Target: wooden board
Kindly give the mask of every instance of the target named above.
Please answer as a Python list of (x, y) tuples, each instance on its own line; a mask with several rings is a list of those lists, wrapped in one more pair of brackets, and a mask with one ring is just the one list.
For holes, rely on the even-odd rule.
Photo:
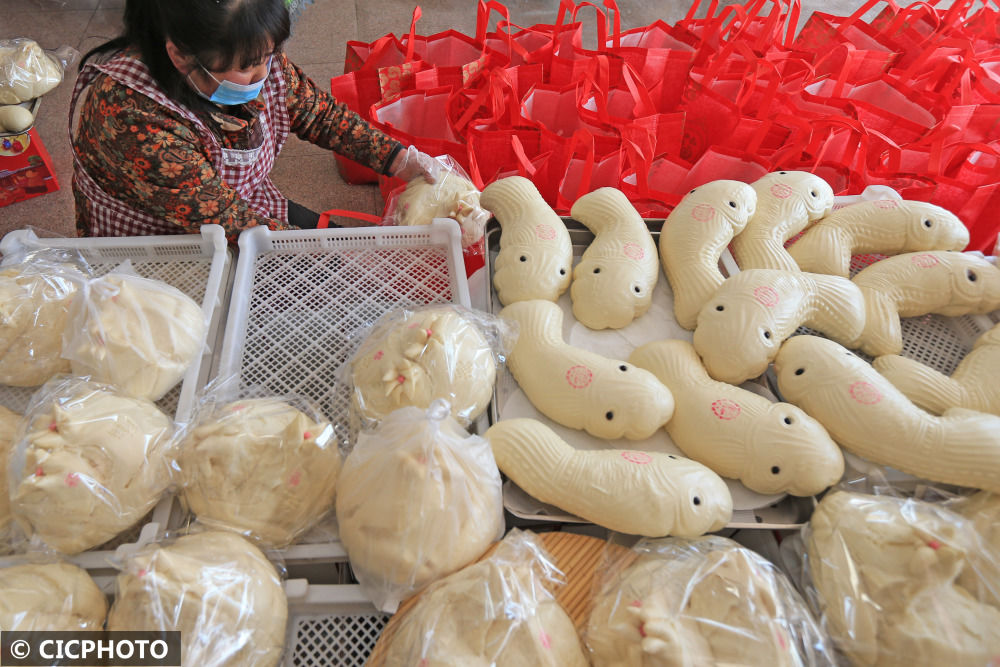
[[(554, 591), (557, 600), (573, 621), (579, 634), (585, 627), (592, 607), (595, 581), (600, 567), (603, 575), (610, 575), (631, 564), (638, 555), (633, 551), (591, 536), (560, 532), (540, 533), (541, 541), (556, 566), (564, 573), (566, 583)], [(368, 667), (382, 667), (386, 650), (399, 625), (420, 599), (418, 594), (402, 603), (383, 631), (367, 663)], [(482, 557), (487, 559), (492, 553), (492, 549)]]

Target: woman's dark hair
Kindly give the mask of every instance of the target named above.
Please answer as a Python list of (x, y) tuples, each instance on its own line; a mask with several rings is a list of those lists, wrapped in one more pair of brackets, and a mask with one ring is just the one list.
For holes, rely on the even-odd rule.
[(126, 0), (124, 15), (125, 33), (89, 51), (81, 60), (81, 67), (91, 56), (135, 46), (154, 78), (172, 98), (194, 109), (207, 109), (211, 106), (193, 91), (183, 75), (175, 68), (166, 51), (166, 42), (169, 38), (182, 52), (195, 56), (202, 65), (216, 71), (248, 67), (263, 61), (269, 54), (279, 52), (290, 33), (290, 19), (285, 0)]

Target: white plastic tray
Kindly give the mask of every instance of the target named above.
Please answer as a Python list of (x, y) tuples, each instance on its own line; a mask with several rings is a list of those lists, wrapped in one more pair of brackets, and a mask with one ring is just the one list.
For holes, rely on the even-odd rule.
[[(218, 365), (218, 378), (236, 377), (240, 387), (256, 386), (279, 395), (296, 394), (311, 400), (333, 423), (342, 446), (349, 447), (353, 441), (349, 419), (350, 396), (348, 388), (337, 381), (337, 375), (359, 336), (385, 313), (394, 308), (446, 302), (470, 306), (458, 225), (453, 220), (435, 220), (431, 225), (408, 227), (373, 227), (277, 232), (262, 228), (251, 229), (241, 235), (231, 303)], [(281, 556), (293, 569), (296, 563), (335, 562), (346, 557), (331, 519), (303, 538), (302, 542), (283, 550)]]
[[(164, 412), (181, 422), (189, 416), (198, 390), (203, 387), (209, 377), (212, 357), (216, 349), (232, 273), (232, 257), (222, 228), (217, 225), (202, 226), (200, 235), (73, 238), (39, 238), (32, 230), (19, 230), (8, 233), (0, 242), (0, 254), (7, 255), (40, 245), (78, 250), (97, 275), (106, 274), (128, 259), (136, 273), (144, 277), (159, 280), (176, 287), (200, 304), (210, 324), (204, 354), (189, 370), (182, 382), (156, 403)], [(119, 546), (153, 539), (166, 527), (171, 514), (171, 499), (167, 498), (156, 506), (150, 516), (150, 520), (123, 534), (100, 548), (72, 557), (71, 561), (90, 570), (99, 570), (109, 567), (108, 560)], [(0, 404), (21, 413), (27, 406), (36, 388), (19, 388), (0, 385)]]

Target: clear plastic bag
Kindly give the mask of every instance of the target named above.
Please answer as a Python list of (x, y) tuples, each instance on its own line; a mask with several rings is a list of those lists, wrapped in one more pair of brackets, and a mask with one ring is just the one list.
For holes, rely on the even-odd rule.
[(9, 485), (6, 472), (10, 453), (22, 423), (22, 416), (0, 405), (0, 555), (7, 553), (10, 549), (12, 536), (11, 531), (13, 520), (10, 507)]
[(466, 427), (484, 411), (491, 399), (498, 367), (512, 347), (515, 331), (511, 324), (492, 315), (450, 304), (439, 304), (425, 307), (396, 309), (387, 313), (363, 334), (364, 338), (348, 365), (353, 392), (352, 406), (360, 415), (363, 426), (372, 426), (394, 410), (405, 407), (427, 408), (436, 398), (450, 402), (453, 417)]
[(63, 347), (63, 356), (70, 360), (73, 373), (119, 386), (126, 394), (158, 401), (183, 378), (189, 368), (204, 352), (208, 322), (200, 306), (184, 293), (168, 284), (134, 275), (127, 261), (110, 274), (87, 282), (83, 290), (83, 298), (74, 301)]
[(78, 378), (55, 378), (35, 393), (26, 413), (22, 432), (11, 453), (9, 467), (11, 510), (18, 525), (30, 539), (65, 554), (75, 554), (105, 543), (143, 519), (171, 485), (174, 422), (149, 401), (127, 396), (113, 387)]
[(482, 555), (491, 543), (502, 537), (504, 527), (501, 479), (488, 442), (479, 436), (470, 436), (449, 414), (448, 402), (436, 400), (427, 411), (411, 407), (394, 411), (371, 433), (360, 433), (357, 444), (344, 462), (337, 488), (336, 510), (341, 538), (359, 583), (378, 608), (392, 613), (402, 601), (431, 582), (461, 568)]
[(65, 70), (75, 64), (81, 56), (76, 49), (66, 45), (54, 50), (44, 50), (32, 38), (17, 38), (0, 40), (0, 104), (16, 104), (28, 101), (46, 94), (62, 82)]
[(543, 666), (558, 667), (582, 667), (589, 664), (572, 621), (553, 596), (551, 590), (562, 584), (562, 575), (552, 562), (537, 536), (513, 528), (489, 556), (429, 586), (406, 614), (386, 646), (384, 667), (475, 665), (502, 667)]
[(802, 534), (802, 589), (838, 647), (855, 665), (946, 666), (955, 667), (989, 665), (1000, 653), (1000, 553), (991, 548), (976, 530), (974, 522), (947, 508), (948, 504), (892, 495), (873, 495), (840, 488), (825, 495)]
[(239, 399), (220, 389), (206, 394), (182, 443), (178, 459), (181, 498), (200, 523), (212, 528), (236, 531), (266, 547), (280, 548), (288, 545), (332, 511), (337, 480), (342, 461), (332, 424), (302, 398), (278, 397), (245, 390)]
[(617, 665), (662, 665), (691, 666), (733, 664), (766, 666), (835, 665), (832, 643), (812, 617), (807, 606), (786, 577), (762, 556), (722, 536), (708, 536), (691, 540), (678, 538), (642, 539), (632, 548), (637, 557), (606, 559), (603, 578), (595, 582), (595, 602), (586, 630), (586, 641), (594, 667)]
[(77, 565), (49, 559), (20, 558), (0, 566), (0, 631), (99, 631), (103, 628), (108, 609), (107, 598), (88, 573)]
[(38, 250), (5, 257), (0, 267), (0, 384), (27, 387), (39, 386), (57, 374), (69, 372), (71, 363), (62, 356), (62, 345), (70, 315), (71, 306), (78, 296), (89, 275), (90, 269), (79, 254), (55, 250)]
[(279, 662), (284, 644), (288, 605), (278, 571), (259, 549), (239, 535), (230, 532), (208, 531), (188, 535), (160, 544), (149, 545), (124, 560), (116, 584), (116, 597), (108, 617), (107, 630), (112, 631), (181, 631), (182, 664), (202, 667), (275, 667)]
[[(482, 242), (485, 226), (492, 215), (480, 206), (480, 193), (463, 169), (452, 157), (446, 155), (433, 158), (435, 163), (429, 167), (436, 182), (430, 183), (422, 177), (413, 178), (403, 187), (391, 192), (386, 205), (382, 224), (403, 226), (428, 225), (436, 218), (449, 218), (457, 221), (461, 229), (461, 241), (463, 250)], [(420, 154), (412, 145), (407, 151)]]

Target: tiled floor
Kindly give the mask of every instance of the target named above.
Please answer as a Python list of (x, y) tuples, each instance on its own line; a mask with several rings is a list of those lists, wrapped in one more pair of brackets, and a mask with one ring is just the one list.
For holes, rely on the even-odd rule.
[[(390, 32), (403, 35), (408, 29), (414, 1), (316, 0), (297, 19), (286, 51), (312, 78), (326, 88), (331, 77), (343, 72), (345, 41), (356, 39), (371, 41)], [(31, 37), (47, 49), (69, 44), (83, 52), (120, 32), (124, 0), (1, 0), (0, 11), (1, 38), (20, 36)], [(0, 235), (32, 224), (64, 236), (73, 234), (73, 200), (70, 182), (72, 170), (67, 125), (68, 107), (75, 71), (71, 71), (65, 82), (42, 99), (37, 129), (54, 162), (61, 190), (0, 209)], [(274, 168), (273, 179), (288, 197), (319, 211), (335, 207), (381, 214), (381, 199), (375, 186), (352, 186), (344, 183), (335, 169), (332, 154), (293, 137), (289, 139)], [(427, 35), (453, 28), (471, 35), (475, 32), (476, 4), (473, 0), (423, 0), (418, 33)], [(619, 0), (623, 29), (649, 24), (658, 19), (672, 23), (683, 17), (691, 3), (687, 0)], [(523, 26), (554, 21), (559, 0), (505, 0), (513, 22)], [(803, 20), (813, 9), (838, 14), (848, 14), (861, 4), (859, 0), (803, 0)], [(580, 16), (592, 27), (594, 11), (588, 7)]]

